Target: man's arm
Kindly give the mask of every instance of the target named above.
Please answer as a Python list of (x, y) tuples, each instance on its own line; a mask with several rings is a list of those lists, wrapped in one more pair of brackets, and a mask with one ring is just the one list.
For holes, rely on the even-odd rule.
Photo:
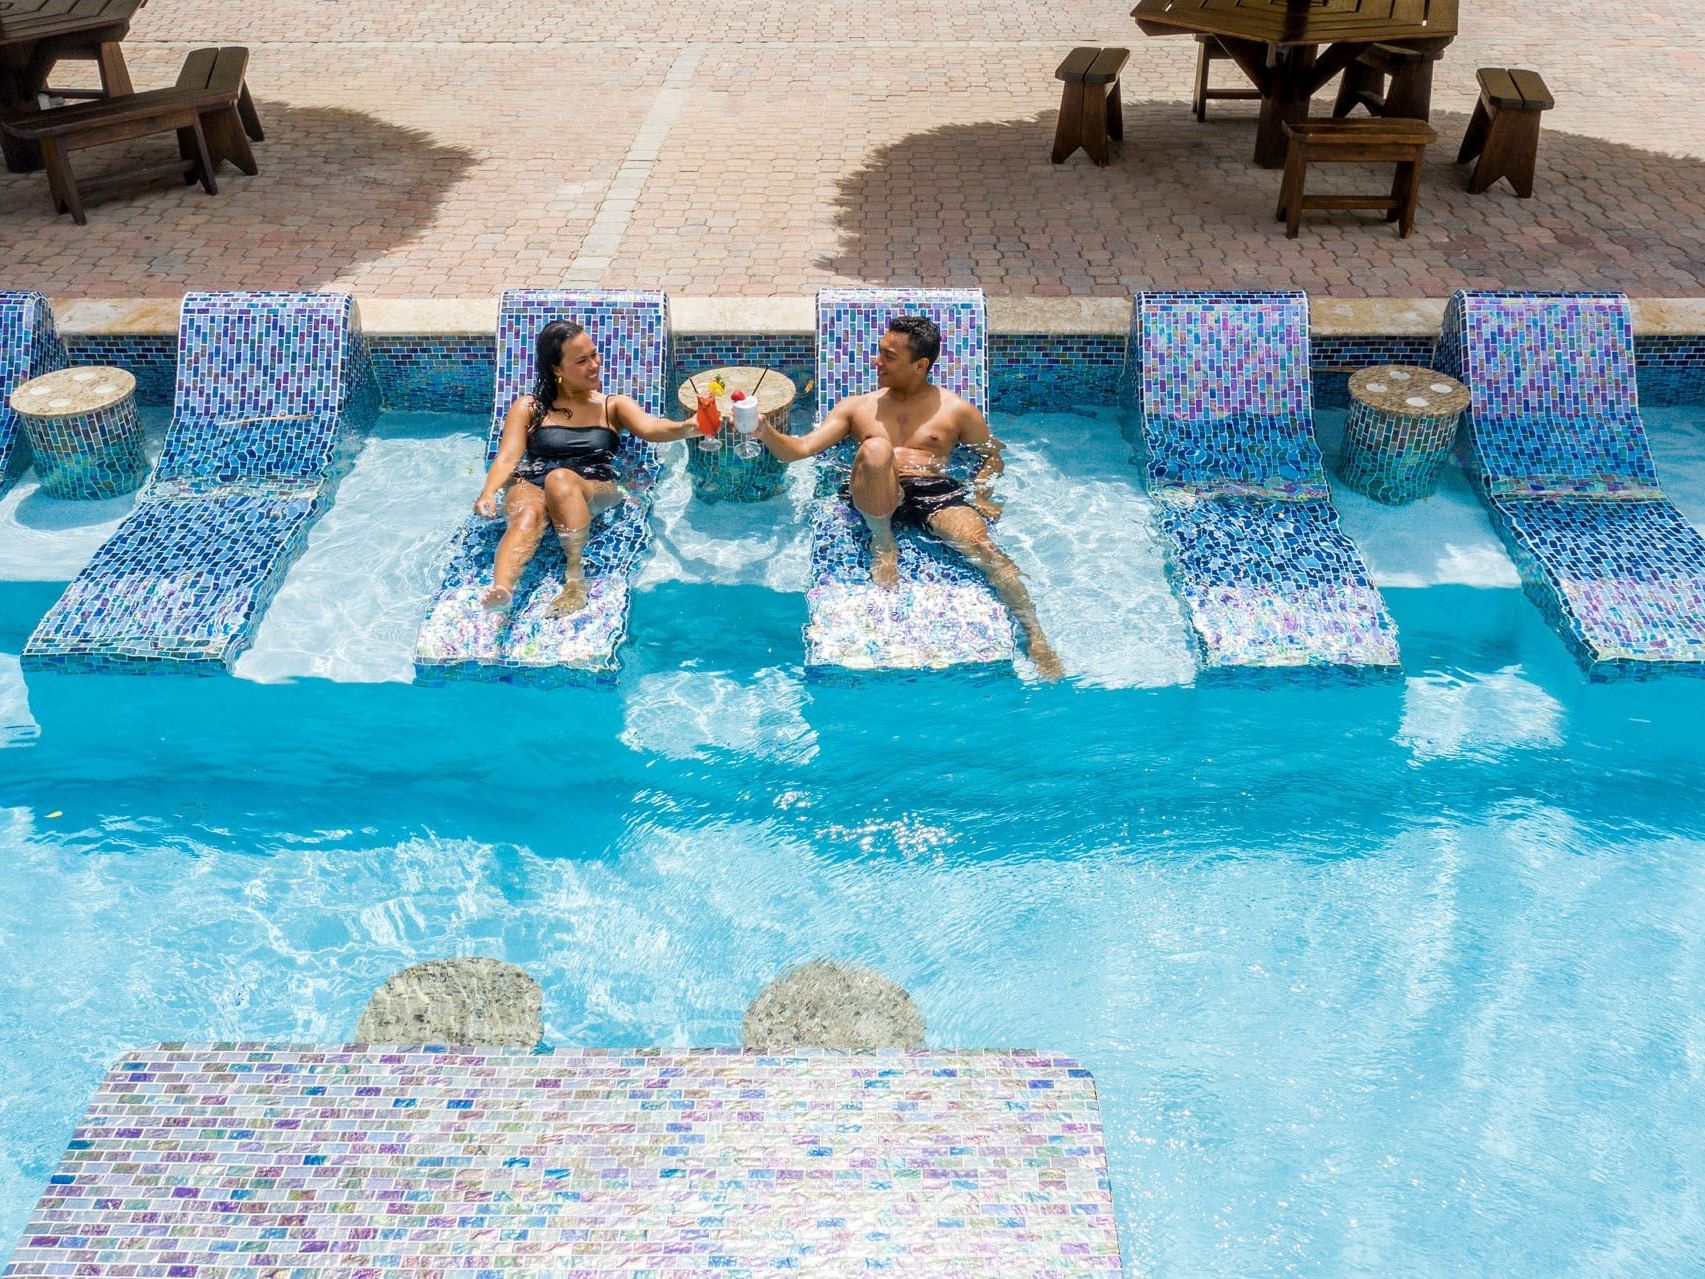
[(849, 398), (836, 405), (814, 429), (804, 435), (796, 437), (778, 432), (761, 419), (757, 437), (774, 457), (785, 463), (791, 463), (817, 454), (846, 438), (852, 426), (852, 408), (855, 398)]
[(981, 490), (1004, 470), (1003, 451), (1005, 446), (993, 436), (984, 416), (970, 403), (962, 401), (957, 410), (958, 441), (982, 457), (982, 463), (972, 482)]

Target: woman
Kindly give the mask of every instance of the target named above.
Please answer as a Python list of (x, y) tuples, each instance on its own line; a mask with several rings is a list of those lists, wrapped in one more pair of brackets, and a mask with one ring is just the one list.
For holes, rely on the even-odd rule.
[(497, 549), (493, 584), (480, 601), (488, 610), (505, 611), (512, 607), (517, 581), (538, 547), (547, 519), (558, 535), (565, 557), (564, 588), (548, 608), (553, 615), (564, 616), (584, 607), (587, 597), (582, 556), (593, 517), (621, 500), (614, 463), (622, 428), (649, 442), (677, 441), (692, 433), (695, 421), (674, 422), (650, 417), (628, 396), (601, 394), (601, 361), (591, 336), (578, 324), (558, 319), (544, 326), (536, 341), (536, 379), (533, 393), (519, 397), (508, 410), (498, 450), (473, 509), (488, 520), (498, 515), (498, 494), (508, 485), (503, 509), (509, 526)]

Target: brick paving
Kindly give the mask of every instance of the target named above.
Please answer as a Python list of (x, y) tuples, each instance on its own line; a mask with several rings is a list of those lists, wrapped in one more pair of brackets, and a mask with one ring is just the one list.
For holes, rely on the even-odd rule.
[[(1407, 242), (1363, 214), (1310, 214), (1296, 242), (1272, 218), (1279, 175), (1252, 166), (1252, 104), (1214, 104), (1208, 125), (1195, 124), (1187, 105), (1195, 48), (1187, 38), (1144, 39), (1128, 18), (1129, 0), (965, 0), (938, 13), (859, 0), (644, 0), (620, 6), (555, 6), (531, 0), (151, 0), (125, 46), (138, 88), (170, 83), (186, 50), (204, 43), (246, 43), (252, 50), (251, 84), (268, 131), (255, 179), (224, 170), (219, 197), (165, 184), (95, 202), (86, 228), (52, 216), (41, 175), (0, 174), (0, 287), (38, 288), (60, 297), (172, 296), (194, 287), (337, 287), (391, 298), (489, 295), (506, 286), (566, 283), (659, 286), (681, 294), (799, 295), (836, 282), (978, 284), (1004, 295), (1113, 295), (1148, 287), (1293, 286), (1333, 296), (1439, 296), (1460, 285), (1622, 289), (1639, 296), (1705, 296), (1705, 37), (1697, 0), (1644, 0), (1633, 8), (1590, 0), (1463, 0), (1465, 30), (1438, 69), (1434, 147), (1415, 235)], [(1466, 195), (1451, 159), (1471, 108), (1477, 65), (1524, 65), (1543, 71), (1559, 102), (1546, 118), (1536, 198)], [(1111, 168), (1047, 162), (1059, 90), (1052, 66), (1074, 43), (1126, 44), (1126, 140)], [(157, 139), (75, 157), (90, 175), (171, 146)]]

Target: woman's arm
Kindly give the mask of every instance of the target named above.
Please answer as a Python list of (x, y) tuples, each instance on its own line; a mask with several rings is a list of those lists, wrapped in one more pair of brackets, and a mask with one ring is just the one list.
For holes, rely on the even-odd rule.
[(852, 399), (848, 399), (835, 406), (816, 428), (802, 436), (793, 436), (776, 431), (762, 418), (756, 437), (774, 457), (785, 463), (792, 463), (817, 454), (846, 438), (852, 426)]
[(613, 396), (609, 399), (611, 419), (620, 427), (624, 427), (638, 438), (654, 443), (677, 441), (691, 436), (696, 428), (696, 419), (690, 418), (680, 421), (651, 417), (629, 396)]
[(498, 512), (496, 495), (509, 481), (526, 450), (528, 430), (534, 410), (534, 402), (530, 396), (520, 396), (512, 405), (506, 416), (498, 450), (489, 469), (485, 482), (474, 505), (475, 512), (486, 518), (495, 518)]

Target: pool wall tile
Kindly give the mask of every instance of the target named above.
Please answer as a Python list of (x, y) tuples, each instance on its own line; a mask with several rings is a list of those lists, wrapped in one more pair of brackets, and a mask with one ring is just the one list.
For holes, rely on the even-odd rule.
[[(805, 637), (807, 671), (937, 668), (1007, 663), (1014, 657), (1014, 623), (981, 574), (933, 538), (898, 528), (900, 584), (891, 590), (872, 584), (869, 529), (841, 491), (850, 476), (853, 450), (849, 442), (823, 453), (816, 461), (818, 494), (811, 507), (811, 557)], [(876, 388), (872, 355), (891, 318), (903, 314), (925, 314), (941, 329), (942, 347), (932, 378), (986, 413), (990, 397), (986, 303), (981, 290), (835, 289), (818, 293), (816, 353), (817, 402), (824, 407)], [(961, 449), (955, 459), (961, 473), (982, 459)]]
[(136, 378), (136, 399), (139, 404), (168, 407), (173, 401), (177, 369), (177, 339), (175, 335), (153, 334), (103, 335), (72, 335), (65, 339), (70, 359), (74, 364), (113, 366), (125, 369)]
[(1356, 549), (1339, 526), (1313, 430), (1308, 305), (1302, 293), (1156, 292), (1139, 295), (1133, 316), (1134, 400), (1142, 419), (1147, 487), (1154, 500), (1170, 578), (1185, 607), (1197, 656), (1206, 671), (1217, 674), (1308, 667), (1361, 673), (1395, 669), (1398, 662), (1395, 626)]
[(192, 293), (184, 298), (179, 332), (174, 410), (160, 459), (132, 511), (44, 617), (26, 645), (22, 661), (27, 669), (214, 673), (226, 670), (250, 644), (259, 621), (379, 410), (378, 391), (352, 296), (345, 293)]
[(52, 310), (45, 296), (37, 292), (0, 291), (0, 483), (4, 480), (10, 460), (22, 441), (22, 431), (16, 415), (10, 407), (10, 396), (18, 385), (68, 365), (66, 348), (57, 331)]
[[(616, 461), (624, 487), (623, 500), (594, 520), (583, 554), (587, 600), (578, 610), (557, 616), (551, 607), (564, 588), (563, 554), (555, 538), (547, 535), (518, 583), (512, 608), (507, 613), (485, 609), (480, 601), (491, 584), (496, 549), (505, 522), (470, 515), (442, 553), (439, 582), (417, 636), (414, 670), (422, 683), (454, 678), (542, 684), (612, 679), (619, 668), (619, 649), (626, 635), (632, 579), (650, 545), (650, 491), (662, 472), (657, 448), (625, 432)], [(501, 299), (496, 340), (497, 361), (485, 404), (489, 412), (486, 461), (495, 457), (508, 410), (517, 397), (533, 390), (536, 334), (553, 319), (573, 319), (591, 333), (602, 356), (604, 385), (611, 392), (632, 395), (651, 416), (669, 416), (673, 397), (665, 385), (669, 372), (670, 330), (668, 299), (661, 292), (510, 290)]]
[(754, 1053), (735, 1050), (517, 1050), (333, 1048), (163, 1045), (126, 1054), (108, 1073), (41, 1196), (6, 1273), (19, 1279), (65, 1274), (229, 1276), (573, 1274), (615, 1277), (805, 1274), (1024, 1275), (1039, 1279), (1118, 1279), (1122, 1274), (1099, 1106), (1091, 1074), (1069, 1058), (1025, 1050)]
[(1674, 508), (1660, 487), (1639, 414), (1631, 306), (1621, 294), (1461, 291), (1449, 303), (1434, 365), (1470, 386), (1468, 471), (1517, 564), (1528, 592), (1594, 680), (1666, 672), (1705, 673), (1705, 539)]
[(496, 344), (492, 334), (446, 335), (384, 336), (369, 338), (369, 346), (382, 392), (384, 407), (389, 410), (481, 414), (488, 409), (496, 359)]

